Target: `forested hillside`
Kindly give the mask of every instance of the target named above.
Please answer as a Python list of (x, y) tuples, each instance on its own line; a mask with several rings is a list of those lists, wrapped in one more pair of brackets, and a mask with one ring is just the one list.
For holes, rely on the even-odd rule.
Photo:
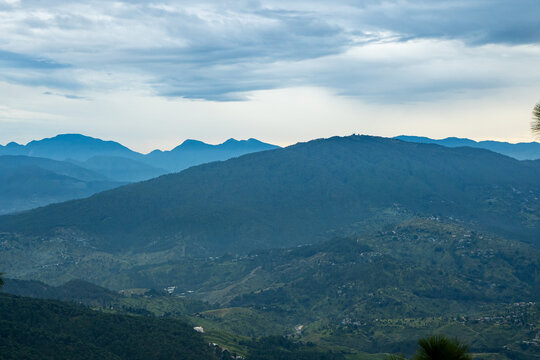
[(182, 359), (217, 359), (200, 334), (194, 331), (191, 326), (179, 320), (112, 314), (95, 311), (80, 306), (49, 300), (40, 300), (13, 296), (0, 293), (0, 346), (2, 359)]
[(409, 143), (390, 139), (360, 136), (310, 141), (283, 149), (250, 154), (223, 162), (202, 165), (146, 182), (129, 185), (85, 199), (51, 206), (18, 215), (0, 217), (0, 231), (27, 236), (54, 236), (60, 232), (77, 232), (93, 246), (108, 251), (155, 251), (179, 246), (185, 254), (219, 255), (228, 251), (235, 253), (252, 249), (285, 246), (317, 241), (344, 231), (354, 224), (377, 216), (389, 209), (404, 209), (415, 214), (461, 220), (476, 227), (537, 244), (540, 237), (538, 213), (540, 190), (540, 168), (484, 150), (467, 148), (448, 148), (435, 145)]

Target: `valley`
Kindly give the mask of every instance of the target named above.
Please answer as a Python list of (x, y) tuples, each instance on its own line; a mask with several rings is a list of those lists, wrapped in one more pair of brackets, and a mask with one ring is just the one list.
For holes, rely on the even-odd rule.
[[(98, 258), (75, 265), (57, 281), (101, 273), (101, 279), (90, 279), (121, 293), (101, 289), (102, 294), (93, 299), (87, 294), (100, 294), (88, 283), (69, 282), (57, 288), (42, 285), (40, 290), (35, 290), (36, 284), (24, 287), (24, 281), (13, 287), (7, 282), (5, 290), (16, 294), (82, 302), (94, 307), (135, 314), (152, 314), (159, 317), (187, 319), (194, 326), (202, 326), (209, 340), (246, 352), (238, 341), (265, 336), (290, 336), (297, 341), (311, 342), (328, 351), (339, 352), (352, 359), (367, 359), (382, 353), (412, 353), (417, 345), (414, 339), (439, 332), (465, 340), (475, 353), (491, 353), (490, 358), (520, 359), (519, 354), (535, 355), (535, 337), (540, 328), (538, 275), (540, 251), (530, 245), (465, 228), (458, 223), (428, 218), (408, 218), (398, 225), (384, 225), (381, 230), (359, 236), (332, 239), (321, 243), (290, 248), (255, 251), (245, 255), (199, 258), (187, 257), (177, 260), (126, 266), (137, 258), (111, 264)], [(46, 281), (70, 266), (63, 264), (31, 275)]]

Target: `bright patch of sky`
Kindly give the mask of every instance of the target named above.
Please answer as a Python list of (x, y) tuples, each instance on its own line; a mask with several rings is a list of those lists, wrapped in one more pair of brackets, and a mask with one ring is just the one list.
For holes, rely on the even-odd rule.
[(139, 151), (173, 147), (188, 137), (215, 143), (231, 138), (255, 138), (283, 145), (318, 137), (364, 133), (386, 136), (405, 134), (438, 137), (454, 136), (515, 141), (532, 141), (529, 126), (531, 108), (540, 98), (540, 3), (536, 0), (402, 1), (166, 1), (162, 2), (130, 1), (0, 1), (0, 144), (13, 140), (21, 142), (67, 132), (76, 132), (121, 142)]

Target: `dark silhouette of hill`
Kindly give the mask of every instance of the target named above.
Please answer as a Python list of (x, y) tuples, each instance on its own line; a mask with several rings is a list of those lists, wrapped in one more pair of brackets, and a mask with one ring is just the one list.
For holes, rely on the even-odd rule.
[(410, 142), (436, 144), (449, 147), (465, 147), (463, 146), (478, 148), (482, 148), (521, 160), (531, 160), (540, 159), (540, 143), (536, 142), (512, 144), (514, 143), (491, 141), (483, 141), (477, 142), (471, 139), (451, 137), (438, 140), (425, 137), (409, 136), (402, 135), (395, 138), (397, 139)]
[(60, 229), (82, 234), (93, 246), (110, 251), (155, 251), (176, 247), (186, 254), (221, 254), (227, 251), (243, 253), (252, 249), (294, 245), (324, 239), (357, 223), (365, 221), (387, 209), (400, 209), (417, 215), (446, 217), (513, 238), (538, 243), (540, 232), (537, 219), (540, 190), (540, 168), (486, 150), (470, 148), (450, 148), (429, 144), (420, 144), (367, 136), (350, 136), (316, 140), (282, 149), (260, 152), (224, 161), (197, 166), (178, 173), (100, 193), (89, 198), (49, 206), (21, 214), (0, 217), (0, 232), (30, 236), (52, 236)]

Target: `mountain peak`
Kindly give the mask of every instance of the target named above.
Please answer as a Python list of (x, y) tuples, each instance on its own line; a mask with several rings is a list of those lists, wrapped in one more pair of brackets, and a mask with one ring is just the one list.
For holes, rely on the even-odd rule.
[(96, 142), (94, 141), (100, 142), (104, 142), (103, 140), (84, 135), (76, 133), (67, 133), (65, 134), (59, 134), (55, 136), (38, 140), (34, 140), (29, 143), (33, 143), (46, 142), (71, 141), (75, 141)]
[(7, 146), (4, 147), (9, 148), (19, 148), (24, 146), (13, 141), (12, 141), (5, 145)]
[(173, 149), (171, 150), (174, 151), (183, 150), (187, 149), (191, 150), (202, 149), (210, 146), (212, 146), (201, 141), (193, 139), (187, 139), (184, 141), (179, 145)]
[(199, 140), (191, 139), (185, 139), (187, 140), (183, 141), (181, 145), (196, 145), (205, 144), (205, 145), (207, 144)]
[(12, 142), (3, 148), (3, 154), (8, 155), (23, 155), (61, 160), (71, 159), (80, 161), (84, 161), (93, 156), (100, 155), (107, 155), (122, 156), (132, 158), (137, 157), (141, 155), (114, 141), (106, 141), (80, 134), (70, 133), (72, 134), (60, 134), (53, 137), (36, 140), (31, 141), (25, 145), (20, 145)]

